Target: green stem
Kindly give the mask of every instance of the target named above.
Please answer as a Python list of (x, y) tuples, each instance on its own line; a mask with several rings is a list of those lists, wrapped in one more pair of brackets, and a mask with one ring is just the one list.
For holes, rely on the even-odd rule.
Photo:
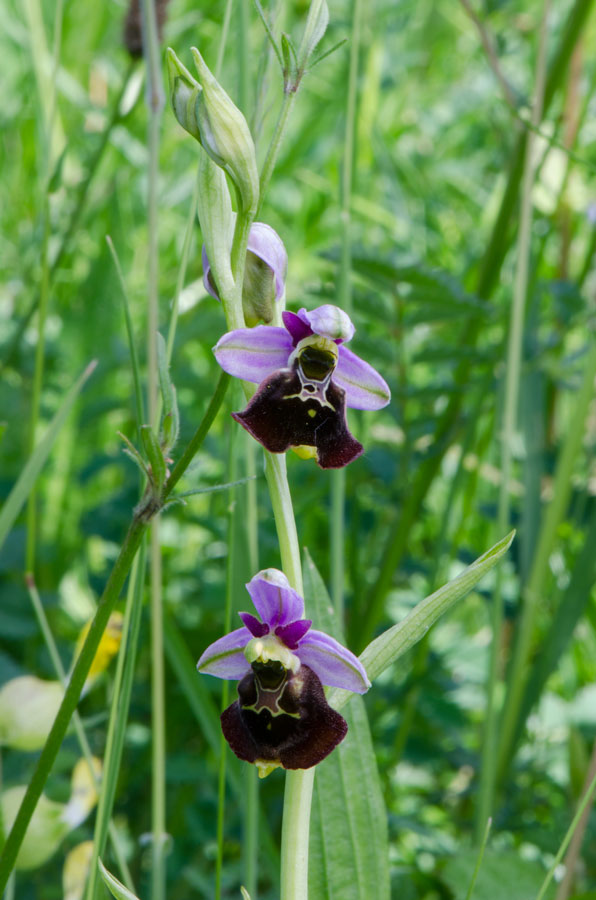
[(284, 797), (284, 805), (281, 846), (282, 859), (281, 866), (281, 900), (308, 900), (308, 865), (310, 816), (315, 770), (316, 766), (306, 770), (287, 771)]
[[(510, 528), (510, 483), (512, 475), (513, 451), (517, 426), (524, 326), (531, 244), (532, 215), (533, 211), (532, 195), (536, 166), (533, 152), (535, 140), (535, 132), (529, 131), (523, 174), (517, 264), (514, 283), (506, 363), (505, 396), (501, 437), (501, 479), (498, 504), (497, 533), (504, 534)], [(481, 842), (492, 808), (495, 784), (495, 746), (497, 726), (497, 707), (496, 696), (499, 678), (498, 665), (504, 610), (502, 592), (502, 568), (498, 567), (496, 577), (497, 581), (493, 602), (492, 627), (492, 640), (487, 687), (487, 712), (485, 726), (479, 803), (477, 808), (476, 829), (477, 840)], [(544, 1), (536, 69), (535, 97), (532, 112), (532, 124), (537, 127), (541, 121), (546, 73), (546, 47), (548, 30), (549, 0)]]
[(258, 216), (261, 210), (264, 197), (268, 188), (271, 178), (279, 153), (289, 118), (290, 112), (297, 93), (284, 93), (282, 104), (278, 117), (272, 138), (269, 145), (260, 177), (260, 187), (259, 204), (256, 215)]
[[(143, 34), (143, 49), (147, 70), (147, 105), (149, 113), (148, 132), (149, 160), (147, 206), (148, 223), (147, 338), (147, 402), (149, 422), (153, 428), (158, 428), (158, 376), (157, 353), (159, 261), (158, 196), (160, 129), (164, 101), (155, 5), (155, 0), (142, 0)], [(161, 572), (161, 554), (158, 519), (153, 519), (150, 530), (151, 659), (152, 741), (152, 857), (151, 900), (164, 900), (166, 889), (165, 852), (166, 828), (165, 769), (165, 701), (163, 647), (163, 618)]]
[(287, 467), (285, 455), (277, 454), (271, 454), (265, 451), (265, 471), (277, 532), (283, 569), (290, 583), (298, 593), (303, 594), (302, 576), (298, 538), (293, 512), (291, 496), (287, 479)]

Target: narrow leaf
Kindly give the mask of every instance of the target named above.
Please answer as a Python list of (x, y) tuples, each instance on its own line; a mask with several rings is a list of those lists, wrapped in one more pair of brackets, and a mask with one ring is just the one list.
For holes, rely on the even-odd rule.
[[(500, 560), (508, 550), (516, 532), (512, 531), (470, 565), (454, 579), (423, 600), (399, 623), (386, 631), (368, 645), (360, 657), (371, 681), (378, 677), (387, 667), (405, 653), (424, 636), (437, 619), (467, 594)], [(329, 694), (329, 702), (336, 709), (340, 709), (352, 695), (347, 691), (335, 689)]]
[(117, 900), (140, 900), (113, 875), (106, 869), (101, 859), (98, 858), (98, 866), (103, 880), (106, 886), (112, 895)]
[[(388, 856), (387, 819), (364, 701), (360, 696), (352, 695), (352, 701), (344, 712), (348, 725), (348, 734), (338, 748), (318, 767), (315, 782), (310, 843), (309, 900), (329, 900), (340, 897), (344, 900), (390, 900)], [(310, 556), (305, 551), (304, 566), (304, 584), (308, 615), (313, 617), (315, 625), (338, 639), (342, 639), (326, 588)]]
[(93, 361), (85, 370), (66, 395), (60, 407), (21, 473), (4, 504), (0, 513), (0, 548), (20, 512), (52, 448), (60, 430), (72, 408), (85, 383), (95, 368), (97, 363)]
[(150, 424), (141, 426), (141, 436), (143, 443), (144, 449), (150, 464), (154, 482), (160, 490), (163, 485), (166, 477), (166, 466), (162, 450)]

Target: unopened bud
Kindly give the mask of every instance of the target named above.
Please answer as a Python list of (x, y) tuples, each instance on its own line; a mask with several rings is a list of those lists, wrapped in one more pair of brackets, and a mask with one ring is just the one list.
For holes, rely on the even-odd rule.
[(197, 139), (213, 161), (230, 175), (236, 187), (242, 211), (247, 214), (254, 213), (257, 209), (259, 194), (259, 181), (254, 144), (246, 119), (212, 74), (197, 49), (191, 49), (199, 77), (198, 83), (189, 73), (172, 50), (168, 50), (168, 65), (172, 106), (179, 123), (193, 136)]

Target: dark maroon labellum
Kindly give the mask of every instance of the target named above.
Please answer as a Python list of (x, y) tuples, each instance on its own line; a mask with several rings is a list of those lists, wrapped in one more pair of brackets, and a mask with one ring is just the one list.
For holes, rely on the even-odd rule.
[(262, 760), (281, 764), (285, 769), (307, 769), (319, 763), (340, 743), (347, 733), (347, 724), (341, 715), (328, 705), (321, 682), (312, 669), (302, 665), (297, 673), (288, 672), (277, 662), (253, 663), (252, 670), (238, 684), (238, 699), (221, 714), (222, 731), (231, 748), (239, 758), (252, 763)]
[[(282, 369), (273, 373), (260, 384), (257, 392), (243, 411), (231, 414), (257, 440), (271, 453), (282, 453), (290, 448), (303, 445), (314, 446), (317, 451), (317, 462), (321, 468), (341, 468), (362, 454), (363, 447), (351, 434), (347, 426), (345, 410), (345, 392), (331, 381), (324, 387), (325, 399), (324, 405), (315, 395), (317, 388), (313, 383), (313, 398), (302, 399), (303, 384), (296, 364), (293, 369)], [(309, 366), (315, 365), (314, 357), (307, 362)], [(322, 362), (318, 359), (317, 364), (321, 366)]]

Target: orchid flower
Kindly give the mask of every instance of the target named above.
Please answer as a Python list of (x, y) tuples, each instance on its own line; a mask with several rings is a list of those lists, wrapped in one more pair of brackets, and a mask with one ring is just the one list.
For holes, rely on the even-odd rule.
[(197, 663), (198, 671), (226, 679), (239, 679), (237, 700), (222, 713), (221, 720), (223, 733), (235, 754), (242, 759), (258, 765), (265, 774), (273, 767), (280, 765), (288, 769), (305, 769), (317, 764), (339, 744), (347, 732), (347, 722), (327, 704), (322, 684), (326, 684), (359, 693), (365, 693), (371, 685), (359, 659), (329, 635), (311, 628), (312, 620), (304, 619), (304, 599), (291, 587), (285, 575), (277, 569), (267, 569), (258, 573), (246, 586), (260, 618), (246, 612), (239, 613), (243, 626), (222, 637), (207, 648)]
[[(268, 323), (273, 318), (274, 302), (279, 300), (284, 296), (288, 259), (283, 242), (275, 230), (266, 223), (254, 222), (250, 229), (248, 241), (243, 287), (243, 311), (248, 325), (255, 324), (261, 319)], [(202, 247), (203, 283), (208, 293), (216, 299), (220, 299), (205, 246)]]
[(336, 306), (326, 304), (310, 312), (303, 308), (297, 313), (283, 312), (284, 327), (266, 326), (235, 330), (223, 335), (214, 348), (216, 359), (224, 370), (235, 377), (260, 385), (245, 410), (232, 416), (271, 453), (283, 453), (289, 448), (315, 448), (302, 455), (314, 456), (321, 468), (338, 468), (346, 465), (363, 452), (363, 447), (350, 433), (346, 422), (345, 407), (374, 410), (387, 406), (391, 392), (381, 375), (370, 365), (343, 345), (353, 337), (355, 329), (348, 315)]

